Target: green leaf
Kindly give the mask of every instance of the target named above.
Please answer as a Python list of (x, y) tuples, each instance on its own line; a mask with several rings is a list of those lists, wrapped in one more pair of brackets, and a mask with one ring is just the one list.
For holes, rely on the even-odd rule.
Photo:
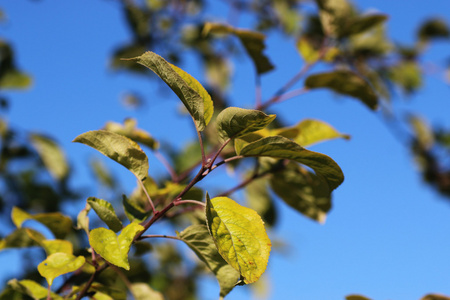
[[(23, 294), (27, 295), (35, 300), (39, 300), (46, 299), (48, 294), (48, 289), (42, 286), (36, 282), (32, 280), (23, 280), (19, 281), (15, 279), (8, 281), (8, 285), (13, 289)], [(62, 300), (63, 298), (56, 294), (52, 292), (51, 293), (51, 299), (54, 300)]]
[(318, 60), (320, 56), (320, 55), (319, 51), (314, 48), (312, 44), (306, 37), (301, 37), (297, 42), (297, 49), (300, 54), (306, 63), (312, 63)]
[[(436, 294), (429, 294), (420, 299), (421, 300), (450, 300), (450, 297), (442, 295)], [(362, 300), (367, 300), (365, 299), (361, 299)], [(359, 300), (359, 299), (355, 299), (355, 300)], [(349, 299), (352, 300), (354, 299)], [(368, 300), (370, 300), (369, 298)]]
[(129, 60), (134, 60), (138, 63), (148, 68), (157, 74), (175, 93), (179, 97), (194, 120), (199, 131), (203, 131), (211, 119), (213, 112), (213, 104), (210, 96), (197, 80), (187, 73), (179, 68), (169, 63), (162, 57), (152, 52), (148, 51), (138, 57), (132, 58)]
[(34, 230), (26, 228), (19, 228), (10, 234), (0, 241), (0, 250), (8, 248), (22, 248), (26, 247), (41, 246), (34, 238), (32, 238), (28, 232), (30, 232), (34, 235), (40, 237), (38, 238), (45, 241), (45, 237), (40, 233)]
[(271, 137), (266, 137), (249, 144), (242, 148), (239, 155), (256, 157), (265, 156), (281, 159), (287, 159), (299, 162), (313, 169), (318, 176), (322, 176), (328, 186), (330, 192), (339, 186), (343, 182), (344, 178), (342, 171), (336, 162), (326, 155), (311, 151), (305, 149), (296, 143), (284, 137), (278, 136)]
[(327, 123), (319, 120), (307, 119), (300, 122), (294, 127), (282, 128), (273, 131), (277, 135), (283, 136), (294, 140), (295, 142), (304, 147), (328, 140), (339, 138), (350, 139), (349, 135), (339, 133), (337, 130)]
[(316, 0), (319, 7), (319, 14), (322, 27), (326, 35), (333, 37), (340, 37), (342, 29), (346, 27), (347, 22), (352, 15), (353, 11), (351, 6), (347, 0)]
[(355, 16), (357, 17), (350, 18), (345, 27), (340, 34), (342, 36), (347, 36), (361, 33), (381, 24), (387, 20), (387, 15), (379, 14), (370, 14), (372, 15)]
[(273, 200), (267, 188), (268, 186), (268, 178), (261, 178), (252, 181), (251, 183), (246, 186), (245, 190), (247, 202), (249, 207), (257, 212), (262, 218), (265, 223), (271, 226), (275, 225), (277, 219), (276, 208), (274, 204)]
[(87, 204), (85, 208), (82, 210), (80, 212), (77, 217), (77, 225), (76, 229), (81, 230), (81, 229), (85, 231), (88, 235), (89, 233), (89, 219), (88, 214), (91, 208), (88, 204)]
[(124, 269), (129, 270), (130, 266), (128, 260), (128, 252), (135, 236), (145, 228), (137, 223), (132, 223), (127, 225), (118, 236), (111, 230), (104, 228), (98, 228), (91, 230), (89, 238), (90, 244), (99, 255), (109, 262)]
[(207, 35), (209, 33), (232, 34), (238, 37), (252, 60), (257, 70), (257, 74), (262, 74), (272, 70), (274, 67), (270, 61), (267, 57), (263, 52), (265, 48), (265, 35), (254, 31), (243, 29), (234, 28), (230, 26), (225, 24), (213, 23), (207, 22), (204, 26), (203, 31), (203, 35)]
[(148, 159), (146, 155), (142, 150), (137, 143), (121, 135), (111, 132), (103, 130), (97, 130), (95, 131), (90, 131), (82, 134), (76, 137), (72, 142), (78, 142), (89, 146), (93, 148), (122, 165), (132, 172), (139, 180), (144, 180), (148, 175), (148, 171), (149, 167), (148, 163)]
[(6, 72), (0, 77), (0, 88), (3, 89), (25, 89), (30, 87), (32, 83), (32, 79), (31, 76), (15, 69), (11, 69)]
[(324, 182), (317, 177), (317, 176), (294, 163), (289, 163), (283, 171), (280, 171), (273, 174), (270, 179), (270, 184), (274, 192), (287, 204), (304, 215), (312, 219), (321, 223), (325, 222), (327, 213), (331, 208), (331, 195), (327, 187), (324, 187)]
[(206, 215), (208, 228), (216, 246), (221, 256), (235, 269), (241, 274), (245, 283), (251, 283), (257, 281), (259, 277), (263, 274), (266, 268), (271, 248), (271, 243), (265, 230), (263, 222), (258, 214), (254, 211), (238, 204), (232, 200), (226, 197), (218, 197), (211, 199), (207, 195), (206, 210)]
[(360, 295), (348, 295), (347, 297), (346, 295), (346, 300), (372, 300), (364, 296)]
[(216, 276), (220, 286), (220, 296), (225, 297), (235, 286), (240, 276), (238, 271), (225, 261), (219, 253), (216, 247), (213, 239), (209, 233), (207, 226), (203, 225), (191, 225), (180, 233), (177, 234), (196, 254), (200, 260), (202, 260), (206, 265), (214, 274)]
[(391, 67), (389, 76), (392, 81), (397, 84), (408, 94), (412, 93), (417, 90), (422, 86), (422, 71), (420, 67), (416, 62), (412, 61), (406, 61), (400, 63), (397, 65)]
[(370, 85), (366, 81), (356, 74), (351, 71), (345, 70), (337, 70), (332, 72), (310, 75), (305, 81), (305, 86), (310, 89), (321, 88), (328, 88), (340, 94), (351, 96), (359, 99), (371, 109), (374, 110), (378, 107), (378, 98)]
[(47, 254), (47, 256), (49, 256), (55, 253), (63, 253), (71, 255), (73, 254), (73, 246), (71, 242), (66, 240), (61, 240), (55, 239), (57, 240), (46, 240), (42, 241), (42, 245), (44, 248)]
[(152, 289), (148, 284), (144, 283), (133, 283), (130, 290), (133, 295), (135, 300), (164, 300), (164, 298), (162, 294)]
[(35, 147), (45, 166), (52, 176), (57, 179), (61, 180), (67, 177), (69, 171), (69, 167), (64, 153), (55, 141), (45, 136), (36, 134), (32, 134), (30, 137), (31, 144)]
[(68, 273), (73, 272), (77, 270), (83, 266), (85, 262), (85, 257), (81, 256), (76, 257), (71, 254), (63, 253), (55, 253), (50, 255), (42, 262), (38, 266), (38, 270), (41, 275), (45, 278), (50, 286), (52, 285), (54, 279), (59, 276)]
[(119, 232), (123, 226), (121, 220), (117, 216), (113, 207), (110, 203), (104, 200), (93, 197), (88, 197), (87, 202), (97, 214), (101, 220), (105, 222), (107, 226), (115, 232)]
[(421, 25), (418, 31), (418, 37), (422, 40), (423, 40), (427, 41), (431, 39), (444, 38), (449, 38), (450, 36), (450, 31), (449, 27), (446, 23), (445, 20), (437, 18), (433, 18), (426, 21), (422, 24)]
[(122, 196), (123, 200), (122, 202), (123, 204), (124, 210), (126, 215), (131, 222), (141, 222), (148, 218), (151, 213), (151, 211), (147, 211), (138, 205), (139, 204), (134, 202), (130, 199), (124, 195)]
[(14, 206), (12, 209), (11, 214), (11, 218), (14, 224), (17, 228), (21, 228), (23, 223), (28, 220), (33, 218), (30, 214), (19, 208)]
[(415, 138), (422, 148), (428, 150), (432, 148), (432, 147), (435, 143), (435, 137), (432, 129), (428, 123), (427, 125), (427, 122), (421, 118), (417, 116), (411, 116), (407, 119), (414, 133)]
[(276, 115), (267, 115), (261, 111), (248, 109), (244, 109), (236, 107), (228, 107), (221, 112), (217, 117), (216, 124), (219, 136), (222, 141), (229, 139), (237, 138), (259, 130), (264, 128), (275, 119)]
[(149, 133), (144, 130), (137, 128), (137, 120), (130, 118), (125, 120), (123, 125), (119, 123), (113, 122), (107, 122), (104, 127), (104, 130), (110, 131), (118, 134), (123, 135), (136, 142), (144, 145), (148, 147), (153, 150), (159, 149), (159, 144)]

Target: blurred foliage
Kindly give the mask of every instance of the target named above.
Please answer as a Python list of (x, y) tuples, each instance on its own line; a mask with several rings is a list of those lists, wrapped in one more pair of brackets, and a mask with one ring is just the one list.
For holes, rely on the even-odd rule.
[[(254, 65), (257, 78), (275, 68), (265, 51), (265, 38), (271, 34), (281, 34), (295, 46), (304, 62), (299, 78), (304, 79), (305, 90), (326, 89), (344, 97), (351, 96), (372, 110), (382, 107), (381, 112), (389, 120), (401, 120), (395, 126), (406, 126), (410, 129), (402, 133), (401, 140), (414, 156), (424, 181), (445, 197), (450, 197), (450, 129), (430, 126), (423, 118), (413, 115), (406, 118), (397, 111), (393, 102), (398, 90), (407, 96), (418, 92), (425, 84), (424, 78), (428, 75), (422, 59), (431, 43), (437, 40), (449, 41), (450, 33), (446, 20), (437, 18), (429, 19), (418, 26), (415, 45), (409, 46), (399, 45), (389, 39), (385, 25), (388, 20), (386, 14), (362, 14), (351, 2), (344, 0), (315, 0), (316, 10), (305, 10), (302, 0), (229, 0), (229, 23), (211, 23), (206, 13), (211, 2), (204, 0), (166, 1), (161, 0), (121, 0), (120, 7), (131, 38), (125, 43), (114, 48), (109, 67), (117, 71), (125, 71), (155, 78), (150, 70), (125, 58), (137, 57), (149, 50), (158, 53), (172, 63), (182, 66), (187, 54), (194, 54), (205, 73), (205, 87), (214, 100), (215, 116), (228, 106), (228, 93), (238, 58), (247, 54)], [(122, 206), (115, 212), (107, 201), (91, 200), (77, 217), (68, 207), (86, 197), (85, 190), (71, 186), (73, 171), (57, 141), (42, 133), (27, 132), (11, 127), (7, 120), (9, 101), (1, 92), (5, 90), (24, 90), (31, 86), (33, 78), (17, 66), (14, 50), (8, 42), (0, 38), (0, 212), (4, 224), (12, 232), (1, 240), (0, 249), (43, 247), (46, 238), (40, 231), (24, 226), (34, 221), (45, 227), (55, 239), (64, 238), (73, 244), (73, 255), (85, 257), (89, 264), (66, 277), (54, 290), (72, 300), (98, 266), (92, 259), (87, 238), (73, 227), (70, 218), (78, 221), (78, 229), (88, 230), (87, 224), (98, 225), (102, 220), (119, 231), (122, 225), (115, 217), (139, 222), (148, 218), (151, 212), (144, 193), (138, 188), (130, 195), (122, 195), (114, 175), (98, 161), (91, 161), (91, 168), (99, 184), (105, 188), (110, 199), (122, 199)], [(152, 238), (150, 242), (138, 241), (131, 246), (130, 271), (103, 267), (86, 293), (91, 299), (126, 299), (128, 293), (139, 299), (196, 299), (198, 290), (197, 281), (208, 270), (200, 260), (185, 259), (186, 252), (177, 245)], [(300, 213), (322, 223), (332, 206), (332, 198), (321, 177), (298, 163), (281, 159), (257, 158), (255, 172), (249, 172), (246, 164), (234, 160), (229, 168), (245, 175), (239, 189), (244, 188), (248, 206), (257, 211), (268, 225), (275, 227), (279, 219), (276, 202), (281, 200)], [(199, 143), (193, 142), (178, 151), (154, 139), (151, 134), (137, 127), (137, 120), (127, 119), (123, 124), (107, 122), (103, 130), (127, 137), (144, 146), (157, 155), (160, 151), (169, 157), (172, 170), (171, 178), (146, 178), (144, 185), (157, 207), (162, 208), (185, 188), (202, 159)], [(227, 159), (255, 141), (277, 135), (293, 140), (304, 146), (310, 141), (317, 142), (340, 137), (349, 138), (330, 127), (305, 126), (306, 120), (294, 126), (284, 126), (283, 116), (278, 116), (274, 126), (245, 136), (224, 148), (220, 158)], [(34, 270), (25, 269), (21, 277), (26, 280), (11, 280), (0, 295), (0, 299), (39, 299), (47, 296), (42, 285), (44, 279)], [(182, 230), (188, 224), (204, 224), (206, 218), (200, 209), (192, 208), (175, 208), (170, 217), (164, 219), (169, 230)], [(203, 132), (206, 154), (220, 147), (216, 130), (208, 128)], [(127, 107), (140, 108), (146, 99), (140, 95), (127, 92), (122, 101)], [(287, 97), (290, 86), (265, 102), (266, 106), (273, 105)], [(204, 200), (204, 191), (193, 188), (184, 199)], [(249, 29), (238, 28), (238, 19), (249, 16), (252, 25)], [(425, 300), (443, 300), (449, 297), (431, 294), (421, 298)], [(309, 70), (318, 63), (327, 70), (318, 74)], [(348, 295), (346, 300), (365, 300), (370, 299), (360, 295)], [(30, 261), (36, 264), (42, 257), (31, 257)], [(0, 20), (5, 20), (5, 14), (0, 10)], [(115, 215), (105, 221), (104, 214)]]

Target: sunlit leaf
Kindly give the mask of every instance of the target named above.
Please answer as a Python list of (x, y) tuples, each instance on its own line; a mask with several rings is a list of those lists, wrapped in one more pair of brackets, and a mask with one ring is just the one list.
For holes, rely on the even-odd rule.
[(378, 98), (369, 84), (362, 78), (351, 71), (345, 70), (337, 70), (332, 72), (310, 75), (305, 81), (305, 86), (310, 89), (319, 88), (328, 88), (340, 94), (351, 96), (359, 99), (370, 108), (374, 110), (378, 107)]
[(124, 269), (129, 270), (130, 266), (128, 260), (128, 252), (135, 236), (145, 228), (136, 223), (132, 223), (127, 225), (118, 236), (111, 230), (104, 228), (98, 228), (91, 230), (89, 237), (90, 244), (99, 255), (109, 262)]
[(155, 72), (175, 93), (183, 103), (195, 122), (198, 130), (203, 131), (211, 118), (213, 111), (213, 104), (209, 95), (197, 80), (187, 73), (179, 68), (169, 63), (162, 57), (152, 52), (148, 51), (140, 56), (131, 59)]
[(103, 130), (97, 130), (95, 131), (90, 131), (82, 134), (76, 137), (72, 142), (78, 142), (89, 146), (93, 148), (122, 165), (132, 172), (139, 180), (144, 180), (148, 175), (148, 171), (149, 167), (148, 163), (148, 159), (146, 155), (142, 150), (137, 143), (121, 135), (111, 132)]
[(300, 38), (297, 42), (297, 49), (300, 54), (306, 63), (312, 63), (318, 60), (320, 56), (320, 52), (316, 50), (311, 43), (307, 38), (303, 37), (304, 38)]
[(85, 262), (85, 257), (81, 256), (76, 257), (71, 254), (63, 253), (55, 253), (50, 255), (42, 262), (38, 266), (38, 270), (41, 275), (45, 278), (50, 286), (52, 285), (54, 279), (59, 276), (68, 273), (73, 272), (82, 267)]
[(88, 197), (87, 202), (97, 214), (101, 220), (105, 222), (107, 226), (115, 232), (117, 232), (121, 230), (123, 226), (121, 221), (117, 216), (113, 207), (110, 203), (104, 200), (93, 197)]
[(130, 290), (133, 295), (135, 300), (164, 300), (164, 298), (162, 294), (152, 289), (148, 284), (144, 283), (133, 283)]
[(340, 133), (333, 127), (327, 123), (319, 120), (309, 119), (305, 119), (293, 127), (283, 128), (278, 129), (273, 131), (278, 135), (283, 136), (294, 140), (295, 142), (304, 147), (328, 140), (339, 138), (349, 139), (351, 136), (344, 134)]
[(422, 86), (422, 71), (420, 67), (416, 62), (412, 61), (406, 61), (398, 64), (390, 68), (390, 79), (395, 83), (399, 85), (405, 92), (409, 94), (414, 92)]
[(53, 240), (46, 240), (42, 241), (42, 245), (44, 248), (48, 256), (55, 253), (63, 253), (71, 255), (73, 254), (73, 246), (71, 242), (67, 240), (60, 240), (57, 239)]
[(220, 296), (225, 297), (235, 286), (240, 277), (239, 272), (226, 262), (219, 253), (215, 245), (214, 241), (209, 232), (207, 226), (203, 225), (192, 225), (177, 235), (196, 253), (196, 254), (216, 276), (220, 286)]
[(426, 123), (423, 119), (417, 116), (410, 116), (408, 120), (412, 128), (416, 138), (420, 145), (422, 147), (425, 149), (429, 149), (434, 145), (435, 141), (434, 133), (430, 127), (430, 125)]
[[(35, 300), (39, 300), (46, 299), (48, 294), (48, 289), (42, 286), (36, 282), (32, 280), (23, 280), (19, 281), (15, 279), (8, 281), (8, 285), (13, 289), (23, 294), (27, 295), (33, 299)], [(51, 293), (51, 299), (54, 300), (62, 300), (63, 298), (56, 294), (52, 292)]]
[(210, 33), (227, 34), (232, 34), (238, 37), (252, 60), (257, 70), (257, 74), (262, 74), (271, 70), (274, 68), (270, 61), (267, 57), (263, 52), (265, 48), (265, 35), (258, 32), (249, 30), (243, 29), (234, 28), (230, 26), (225, 24), (213, 23), (208, 22), (204, 24), (203, 34), (206, 35)]
[(40, 156), (44, 164), (53, 177), (57, 179), (63, 179), (68, 176), (69, 171), (69, 167), (64, 153), (55, 141), (45, 136), (37, 134), (31, 134), (30, 139), (32, 144), (36, 149)]
[(278, 136), (271, 137), (266, 137), (249, 144), (242, 148), (239, 155), (248, 156), (257, 156), (255, 157), (265, 156), (282, 159), (289, 159), (303, 164), (313, 169), (317, 175), (322, 177), (327, 184), (330, 192), (339, 186), (343, 182), (344, 178), (342, 171), (337, 163), (329, 157), (323, 154), (307, 150), (296, 143), (284, 137)]
[(33, 218), (32, 217), (30, 214), (19, 208), (14, 206), (12, 209), (11, 214), (11, 218), (14, 224), (17, 228), (21, 228), (23, 223), (28, 220)]
[(258, 214), (254, 211), (238, 204), (232, 200), (226, 197), (218, 197), (211, 199), (207, 195), (206, 214), (208, 228), (219, 252), (226, 261), (241, 274), (245, 283), (251, 283), (257, 281), (266, 268), (271, 248), (271, 243), (265, 230), (263, 222)]
[(148, 147), (153, 150), (158, 149), (159, 147), (159, 143), (149, 133), (144, 130), (137, 128), (137, 121), (134, 119), (126, 119), (123, 125), (119, 123), (113, 122), (107, 122), (104, 127), (104, 130), (110, 131), (118, 134), (123, 135), (136, 142), (144, 145)]
[(32, 79), (30, 75), (14, 69), (10, 69), (12, 70), (9, 70), (0, 77), (0, 88), (3, 89), (25, 89), (30, 87), (32, 83)]
[(266, 127), (269, 124), (275, 119), (276, 115), (267, 115), (260, 111), (256, 110), (244, 109), (236, 107), (228, 107), (221, 112), (217, 117), (216, 124), (220, 139), (223, 141), (232, 138), (237, 138), (261, 129)]
[(270, 179), (270, 184), (274, 192), (286, 203), (291, 207), (308, 217), (321, 223), (324, 223), (328, 212), (331, 207), (331, 197), (330, 192), (324, 184), (317, 176), (294, 163), (291, 163), (282, 171), (277, 172), (272, 175)]

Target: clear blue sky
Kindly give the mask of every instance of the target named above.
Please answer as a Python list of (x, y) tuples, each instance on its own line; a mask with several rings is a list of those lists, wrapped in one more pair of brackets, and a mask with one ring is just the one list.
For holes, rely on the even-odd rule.
[[(274, 236), (290, 245), (285, 254), (276, 253), (270, 258), (266, 280), (269, 284), (269, 299), (338, 300), (349, 294), (358, 293), (374, 299), (416, 300), (430, 292), (450, 294), (450, 205), (422, 182), (407, 148), (400, 144), (375, 114), (353, 99), (337, 97), (323, 90), (287, 101), (273, 109), (293, 124), (304, 118), (322, 119), (353, 138), (349, 141), (334, 141), (315, 146), (310, 149), (330, 155), (342, 168), (346, 177), (345, 183), (334, 192), (334, 206), (324, 226), (314, 223), (277, 201), (281, 221)], [(73, 186), (81, 186), (92, 181), (85, 161), (96, 154), (91, 148), (70, 142), (74, 137), (84, 132), (102, 127), (107, 120), (120, 122), (127, 117), (137, 117), (140, 126), (161, 140), (170, 137), (170, 143), (182, 147), (192, 136), (191, 120), (179, 118), (178, 103), (169, 91), (162, 96), (157, 85), (135, 76), (108, 71), (108, 59), (113, 49), (130, 39), (118, 5), (115, 1), (90, 0), (70, 1), (0, 1), (0, 7), (8, 17), (8, 21), (0, 26), (0, 36), (11, 43), (17, 55), (18, 66), (34, 76), (33, 88), (25, 92), (7, 94), (12, 101), (9, 117), (11, 124), (25, 130), (49, 133), (57, 139), (67, 152), (76, 173)], [(354, 1), (361, 10), (376, 9), (389, 15), (388, 32), (394, 40), (405, 44), (412, 43), (418, 23), (431, 16), (450, 17), (450, 2), (437, 0), (421, 1), (366, 1)], [(438, 75), (427, 76), (424, 89), (401, 106), (429, 117), (434, 123), (450, 127), (450, 89)], [(268, 37), (268, 53), (277, 69), (263, 78), (263, 93), (265, 100), (303, 65), (293, 45), (277, 37)], [(235, 70), (235, 82), (231, 95), (235, 105), (250, 107), (254, 104), (253, 72), (249, 61), (241, 60)], [(139, 111), (124, 110), (118, 98), (127, 90), (134, 90), (148, 97), (147, 107)], [(433, 45), (424, 61), (444, 62), (450, 53), (449, 42)], [(1, 279), (5, 280), (18, 272), (10, 262), (14, 257), (11, 251), (0, 255)], [(129, 191), (134, 185), (133, 177), (120, 166), (109, 164)], [(204, 300), (216, 299), (218, 288), (209, 278), (204, 285)], [(247, 299), (250, 294), (245, 288), (238, 287), (229, 295), (228, 299)], [(194, 60), (181, 67), (195, 76), (200, 73)], [(228, 177), (223, 170), (211, 175), (210, 182)], [(160, 164), (151, 158), (151, 172), (162, 172)], [(75, 215), (79, 207), (69, 208)], [(225, 180), (230, 186), (234, 180)]]

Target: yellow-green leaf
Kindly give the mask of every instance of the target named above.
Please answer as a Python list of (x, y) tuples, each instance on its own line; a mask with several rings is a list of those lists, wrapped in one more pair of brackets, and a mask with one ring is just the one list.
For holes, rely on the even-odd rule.
[(346, 300), (372, 300), (364, 296), (360, 295), (348, 295), (347, 297), (346, 295)]
[[(8, 281), (8, 285), (14, 290), (23, 294), (27, 295), (35, 300), (39, 300), (46, 299), (48, 294), (48, 289), (42, 286), (36, 282), (32, 280), (23, 280), (19, 281), (15, 279)], [(51, 300), (59, 300), (64, 299), (55, 293), (51, 292)]]
[(240, 152), (240, 155), (257, 157), (264, 156), (275, 158), (292, 160), (303, 164), (313, 169), (318, 176), (322, 176), (328, 186), (330, 192), (339, 186), (343, 182), (344, 178), (343, 172), (337, 163), (329, 157), (323, 154), (307, 150), (296, 143), (282, 136), (264, 137), (243, 147)]
[(83, 266), (85, 262), (85, 257), (81, 256), (76, 257), (71, 254), (63, 253), (55, 253), (50, 255), (42, 262), (38, 266), (38, 270), (41, 275), (45, 278), (50, 286), (52, 285), (54, 279), (59, 276), (68, 273), (75, 271)]
[(267, 115), (261, 111), (248, 109), (244, 109), (236, 107), (228, 107), (221, 112), (217, 117), (216, 124), (219, 136), (222, 141), (226, 140), (229, 138), (237, 138), (259, 130), (264, 128), (275, 119), (276, 115)]
[(55, 253), (64, 253), (72, 255), (73, 253), (73, 246), (71, 242), (66, 240), (60, 240), (57, 239), (53, 240), (46, 240), (42, 241), (42, 245), (44, 248), (48, 256)]
[(187, 244), (215, 275), (220, 285), (220, 296), (224, 297), (234, 288), (240, 277), (239, 272), (226, 262), (219, 253), (216, 247), (213, 239), (209, 233), (207, 226), (203, 225), (192, 225), (177, 235)]
[(211, 199), (207, 195), (206, 214), (208, 228), (216, 246), (221, 256), (234, 268), (241, 274), (245, 283), (251, 283), (257, 281), (259, 277), (263, 274), (266, 268), (271, 248), (271, 242), (266, 233), (262, 219), (256, 212), (248, 208), (244, 207), (227, 197), (218, 197)]
[(297, 41), (297, 49), (300, 54), (306, 63), (312, 63), (318, 60), (320, 56), (320, 55), (319, 51), (315, 49), (309, 40), (305, 37), (301, 38)]
[(283, 136), (294, 140), (295, 142), (304, 147), (328, 140), (339, 138), (350, 139), (350, 136), (345, 134), (340, 133), (333, 127), (329, 124), (325, 122), (318, 120), (311, 119), (307, 119), (300, 122), (296, 125), (294, 127), (282, 128), (272, 131), (277, 135)]
[(90, 244), (99, 255), (109, 262), (124, 269), (129, 270), (130, 268), (128, 260), (128, 252), (135, 236), (145, 228), (137, 223), (132, 223), (127, 225), (118, 236), (111, 230), (104, 228), (98, 228), (91, 230), (89, 237)]
[(130, 118), (125, 120), (123, 125), (119, 123), (113, 122), (107, 122), (104, 127), (104, 130), (110, 131), (118, 134), (123, 135), (136, 142), (144, 145), (148, 147), (153, 150), (157, 149), (159, 148), (159, 144), (147, 131), (137, 128), (137, 120)]
[(122, 165), (132, 172), (139, 180), (144, 180), (148, 175), (148, 171), (149, 167), (148, 162), (148, 158), (137, 143), (124, 136), (111, 132), (103, 130), (97, 130), (95, 131), (90, 131), (82, 134), (76, 137), (72, 142), (78, 142), (89, 146), (93, 148)]
[(12, 209), (11, 214), (11, 218), (14, 224), (17, 228), (21, 228), (22, 224), (27, 220), (32, 219), (32, 217), (30, 214), (19, 208), (14, 206)]
[(101, 220), (105, 222), (107, 226), (115, 232), (117, 232), (121, 230), (123, 226), (121, 221), (117, 216), (113, 207), (110, 203), (105, 200), (92, 197), (87, 198), (87, 202), (97, 214)]
[(10, 234), (0, 241), (0, 250), (8, 248), (19, 248), (36, 246), (40, 246), (40, 243), (36, 241), (36, 239), (30, 236), (29, 232), (31, 232), (33, 236), (39, 237), (38, 240), (45, 240), (45, 237), (40, 233), (34, 230), (26, 228), (18, 228)]
[(37, 134), (32, 134), (30, 137), (31, 143), (36, 149), (44, 164), (47, 169), (53, 177), (60, 180), (66, 178), (69, 172), (69, 167), (64, 153), (55, 141), (45, 136)]
[(132, 58), (129, 60), (134, 60), (138, 63), (148, 68), (158, 75), (175, 93), (183, 103), (195, 122), (198, 130), (203, 131), (211, 118), (213, 113), (213, 104), (209, 95), (199, 82), (186, 72), (175, 66), (169, 63), (162, 57), (152, 52), (148, 51), (138, 57)]

